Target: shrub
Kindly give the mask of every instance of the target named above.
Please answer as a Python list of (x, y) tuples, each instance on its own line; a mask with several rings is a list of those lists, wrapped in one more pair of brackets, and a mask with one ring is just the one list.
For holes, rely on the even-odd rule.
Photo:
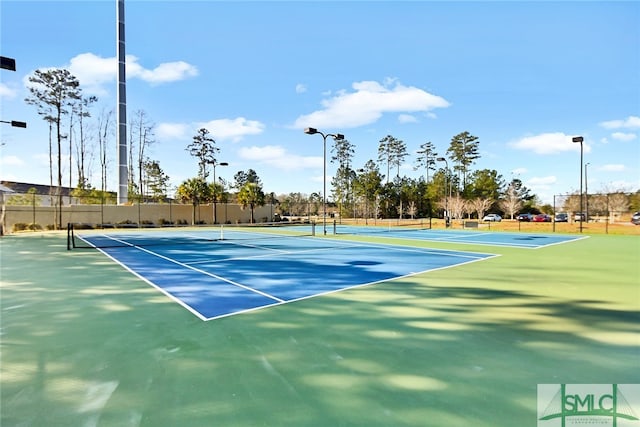
[(37, 231), (42, 230), (42, 226), (40, 224), (32, 223), (26, 224), (28, 223), (15, 223), (13, 226), (12, 230), (15, 232), (28, 230), (33, 231)]
[(12, 228), (12, 231), (16, 232), (19, 231), (23, 231), (27, 229), (28, 225), (27, 223), (15, 223)]
[(84, 223), (75, 223), (73, 226), (74, 229), (79, 230), (83, 230), (92, 229), (94, 228), (92, 224)]

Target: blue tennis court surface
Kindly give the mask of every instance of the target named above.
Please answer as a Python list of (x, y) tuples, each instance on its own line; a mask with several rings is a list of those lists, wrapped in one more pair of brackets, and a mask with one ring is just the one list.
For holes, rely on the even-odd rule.
[(368, 226), (343, 226), (337, 225), (336, 230), (337, 234), (355, 234), (402, 239), (436, 241), (497, 246), (519, 247), (535, 249), (551, 245), (560, 244), (585, 238), (585, 236), (557, 235), (520, 232), (500, 232), (482, 231), (422, 229), (403, 227), (388, 227), (380, 226), (376, 227)]
[[(154, 237), (160, 244), (147, 246), (123, 245), (109, 245), (110, 242), (135, 242), (138, 236), (133, 232), (128, 234), (110, 235), (87, 235), (82, 238), (91, 245), (100, 246), (102, 252), (182, 305), (203, 320), (208, 320), (281, 304), (329, 293), (485, 259), (496, 255), (490, 254), (351, 242), (314, 237), (250, 236), (243, 236), (246, 240), (207, 240), (206, 236), (192, 236), (182, 239), (174, 235), (157, 233)], [(176, 239), (180, 244), (170, 244), (170, 239)]]

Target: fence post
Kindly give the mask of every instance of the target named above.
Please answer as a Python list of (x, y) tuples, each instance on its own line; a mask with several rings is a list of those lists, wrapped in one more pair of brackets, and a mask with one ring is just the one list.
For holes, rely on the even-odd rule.
[(36, 217), (36, 193), (33, 193), (32, 196), (32, 218), (33, 218), (32, 222), (34, 231), (35, 231)]

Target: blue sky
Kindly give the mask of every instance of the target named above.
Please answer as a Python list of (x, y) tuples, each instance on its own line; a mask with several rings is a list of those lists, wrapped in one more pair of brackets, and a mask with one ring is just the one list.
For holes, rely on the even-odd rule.
[[(354, 167), (361, 167), (370, 159), (376, 159), (379, 140), (389, 134), (405, 142), (411, 154), (400, 173), (414, 178), (425, 172), (412, 170), (417, 148), (429, 140), (443, 156), (453, 136), (466, 130), (479, 138), (481, 157), (472, 168), (497, 170), (506, 180), (517, 177), (546, 203), (555, 195), (578, 190), (580, 182), (580, 146), (571, 142), (571, 136), (583, 135), (589, 192), (640, 189), (640, 2), (381, 2), (159, 1), (127, 0), (126, 11), (127, 97), (130, 120), (135, 110), (144, 110), (155, 126), (155, 141), (148, 152), (170, 177), (173, 186), (197, 174), (197, 162), (185, 149), (200, 127), (208, 128), (221, 150), (218, 159), (230, 165), (217, 168), (217, 175), (230, 180), (238, 170), (255, 169), (267, 192), (321, 192), (323, 172), (322, 137), (302, 133), (305, 126), (343, 134), (355, 147)], [(65, 67), (78, 77), (85, 94), (99, 96), (94, 117), (104, 108), (115, 109), (116, 67), (115, 1), (1, 1), (1, 55), (16, 58), (17, 72), (1, 70), (1, 119), (27, 121), (27, 130), (1, 125), (0, 179), (48, 184), (48, 128), (33, 106), (25, 105), (27, 77), (39, 68)], [(115, 138), (110, 166), (110, 190), (118, 189)], [(93, 186), (99, 186), (98, 162), (95, 158)], [(336, 165), (328, 164), (327, 173), (330, 179)]]

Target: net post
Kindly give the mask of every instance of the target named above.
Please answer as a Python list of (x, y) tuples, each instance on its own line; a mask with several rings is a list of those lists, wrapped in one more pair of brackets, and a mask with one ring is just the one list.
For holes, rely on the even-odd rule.
[(220, 227), (220, 240), (224, 240), (224, 224), (221, 224)]
[(312, 230), (312, 236), (315, 236), (316, 234), (316, 222), (314, 221), (311, 222)]
[(70, 251), (72, 247), (72, 226), (70, 222), (67, 225), (67, 250)]
[(336, 235), (337, 235), (337, 223), (335, 219), (334, 218), (333, 225), (333, 234)]

